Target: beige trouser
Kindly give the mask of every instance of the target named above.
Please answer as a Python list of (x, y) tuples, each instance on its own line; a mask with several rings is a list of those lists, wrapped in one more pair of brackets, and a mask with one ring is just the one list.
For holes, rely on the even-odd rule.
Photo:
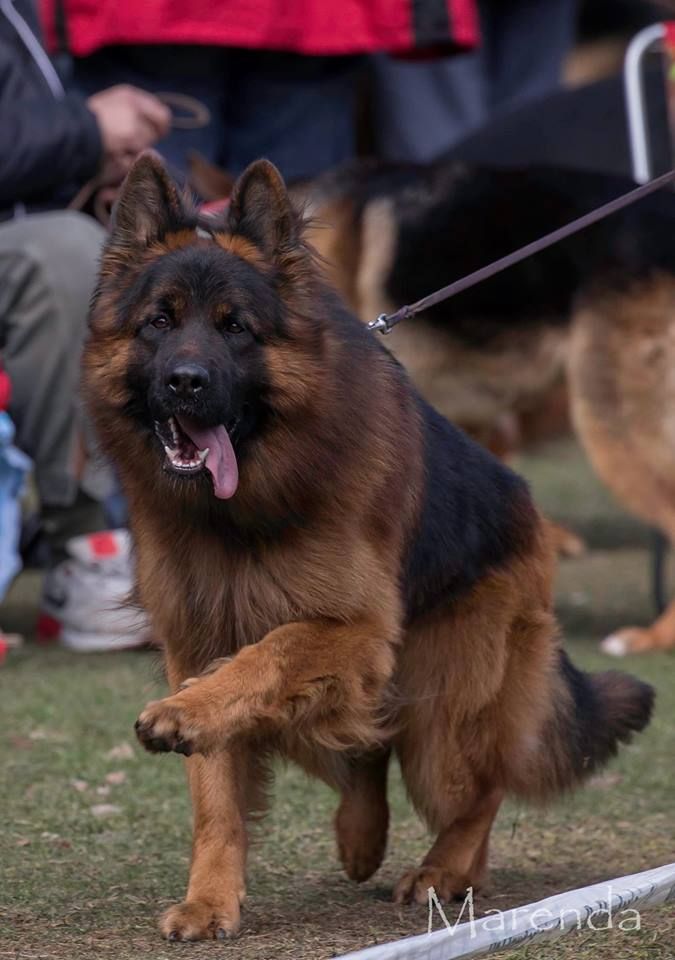
[(83, 432), (79, 395), (80, 363), (90, 297), (94, 287), (104, 231), (90, 218), (72, 211), (29, 215), (0, 226), (0, 355), (12, 382), (12, 399), (9, 412), (16, 426), (16, 444), (34, 460), (36, 484), (43, 506), (68, 506), (74, 502), (79, 486), (97, 500), (108, 494), (111, 476), (105, 467), (88, 466), (83, 477), (78, 478)]

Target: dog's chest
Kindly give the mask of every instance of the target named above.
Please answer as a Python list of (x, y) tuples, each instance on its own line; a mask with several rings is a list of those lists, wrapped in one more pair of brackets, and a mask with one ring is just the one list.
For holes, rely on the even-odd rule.
[(333, 615), (344, 591), (339, 573), (332, 565), (327, 569), (324, 551), (310, 548), (290, 550), (232, 551), (220, 542), (195, 537), (191, 542), (183, 542), (181, 550), (162, 542), (139, 547), (139, 583), (142, 601), (149, 613), (157, 634), (166, 643), (208, 652), (209, 657), (224, 656), (259, 640), (274, 628), (288, 622)]

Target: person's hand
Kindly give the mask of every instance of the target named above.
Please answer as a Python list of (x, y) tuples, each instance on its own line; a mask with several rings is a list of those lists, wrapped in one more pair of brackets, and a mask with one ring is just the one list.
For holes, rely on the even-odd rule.
[(150, 146), (168, 133), (171, 121), (171, 111), (156, 96), (130, 85), (116, 85), (91, 96), (86, 103), (96, 117), (101, 135), (104, 154), (100, 179), (105, 183), (118, 183), (125, 175), (138, 153)]

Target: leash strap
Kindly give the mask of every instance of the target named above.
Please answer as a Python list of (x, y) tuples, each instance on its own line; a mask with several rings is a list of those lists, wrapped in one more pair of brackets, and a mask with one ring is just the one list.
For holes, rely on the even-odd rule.
[(503, 257), (463, 277), (410, 305), (403, 306), (391, 315), (383, 314), (368, 324), (368, 329), (387, 334), (399, 323), (488, 279), (506, 269), (634, 203), (646, 196), (670, 184), (675, 178), (675, 169), (628, 192), (563, 226)]
[(210, 110), (203, 102), (196, 98), (179, 92), (163, 91), (156, 94), (157, 98), (172, 110), (172, 128), (186, 130), (203, 128), (209, 125), (211, 118)]

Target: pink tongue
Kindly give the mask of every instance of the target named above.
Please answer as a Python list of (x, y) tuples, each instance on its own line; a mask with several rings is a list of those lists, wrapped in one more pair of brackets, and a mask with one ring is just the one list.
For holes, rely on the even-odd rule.
[(238, 484), (238, 467), (236, 457), (227, 431), (223, 425), (212, 428), (203, 427), (191, 419), (180, 416), (176, 418), (181, 428), (199, 450), (209, 449), (205, 465), (212, 475), (215, 495), (221, 499), (230, 499), (236, 491)]

